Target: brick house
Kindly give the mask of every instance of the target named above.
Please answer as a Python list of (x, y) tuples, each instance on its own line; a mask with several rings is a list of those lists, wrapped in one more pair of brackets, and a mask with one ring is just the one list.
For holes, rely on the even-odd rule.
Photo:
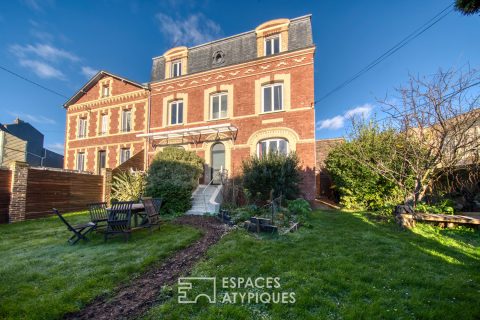
[(312, 41), (311, 16), (304, 16), (293, 19), (278, 19), (261, 24), (255, 30), (193, 47), (176, 47), (153, 59), (151, 80), (147, 85), (134, 82), (104, 71), (98, 73), (74, 96), (64, 105), (67, 110), (65, 168), (96, 172), (103, 167), (115, 168), (134, 155), (141, 153), (146, 168), (157, 151), (167, 146), (177, 146), (194, 151), (206, 160), (203, 182), (211, 181), (214, 171), (226, 169), (230, 177), (240, 175), (241, 161), (252, 154), (262, 155), (273, 150), (280, 152), (296, 151), (300, 158), (303, 172), (302, 192), (307, 199), (315, 199), (315, 137), (313, 64), (315, 47)]

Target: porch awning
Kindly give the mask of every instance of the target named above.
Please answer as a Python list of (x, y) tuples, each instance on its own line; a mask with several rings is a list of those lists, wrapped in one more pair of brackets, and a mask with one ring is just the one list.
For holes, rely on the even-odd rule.
[(206, 126), (181, 129), (166, 131), (151, 133), (142, 134), (138, 134), (137, 137), (149, 137), (155, 140), (174, 138), (179, 138), (193, 136), (197, 136), (215, 133), (230, 133), (235, 134), (239, 130), (234, 126), (229, 123), (225, 124), (222, 124)]

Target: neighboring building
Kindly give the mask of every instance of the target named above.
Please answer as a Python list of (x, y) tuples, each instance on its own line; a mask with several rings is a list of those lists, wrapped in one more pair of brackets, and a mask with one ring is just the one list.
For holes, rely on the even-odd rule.
[(177, 146), (194, 151), (205, 159), (206, 164), (203, 182), (208, 183), (216, 170), (227, 169), (230, 177), (239, 175), (242, 160), (252, 154), (261, 155), (272, 151), (285, 152), (296, 151), (300, 158), (304, 177), (302, 190), (306, 199), (315, 199), (315, 141), (313, 60), (315, 48), (312, 39), (310, 15), (290, 20), (278, 19), (264, 23), (252, 31), (193, 47), (176, 47), (153, 59), (152, 78), (148, 86), (131, 81), (104, 71), (100, 72), (66, 103), (67, 113), (67, 123), (65, 168), (98, 172), (101, 167), (115, 168), (132, 156), (144, 150), (144, 166), (149, 164), (154, 154), (166, 146)]
[(332, 189), (333, 183), (332, 179), (326, 168), (325, 160), (327, 159), (328, 155), (333, 148), (339, 144), (345, 142), (345, 138), (333, 138), (329, 139), (322, 139), (316, 141), (316, 189), (318, 198), (327, 198), (331, 200), (335, 200), (335, 195)]
[(27, 145), (26, 150), (26, 159), (22, 160), (33, 166), (38, 166), (59, 168), (63, 168), (63, 156), (59, 154), (44, 148), (44, 135), (30, 124), (17, 118), (12, 124), (7, 124), (3, 125), (7, 132), (20, 139), (26, 142)]
[(12, 162), (17, 161), (26, 161), (26, 157), (27, 153), (26, 151), (27, 147), (27, 142), (16, 137), (10, 133), (8, 131), (1, 123), (0, 126), (0, 167), (8, 167)]

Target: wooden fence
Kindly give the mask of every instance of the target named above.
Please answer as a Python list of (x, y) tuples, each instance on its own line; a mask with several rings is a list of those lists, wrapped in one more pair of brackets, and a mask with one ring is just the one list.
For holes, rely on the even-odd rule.
[(102, 169), (102, 175), (95, 175), (50, 168), (38, 168), (30, 167), (24, 162), (13, 162), (9, 169), (0, 168), (0, 223), (14, 222), (43, 217), (53, 214), (52, 208), (57, 208), (63, 213), (87, 209), (87, 204), (110, 199), (111, 175), (111, 169)]
[(46, 216), (52, 214), (52, 208), (56, 208), (63, 212), (85, 210), (88, 203), (97, 202), (101, 202), (103, 197), (103, 176), (97, 175), (29, 168), (28, 173), (26, 198), (25, 219), (33, 219)]
[(8, 214), (10, 201), (11, 185), (11, 171), (7, 169), (0, 169), (0, 223), (8, 223)]

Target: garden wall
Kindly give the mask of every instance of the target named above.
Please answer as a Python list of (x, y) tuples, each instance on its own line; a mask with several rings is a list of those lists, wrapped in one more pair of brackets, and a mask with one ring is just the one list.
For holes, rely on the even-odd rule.
[(11, 171), (7, 169), (0, 168), (0, 223), (8, 223), (8, 213), (10, 201), (11, 183)]

